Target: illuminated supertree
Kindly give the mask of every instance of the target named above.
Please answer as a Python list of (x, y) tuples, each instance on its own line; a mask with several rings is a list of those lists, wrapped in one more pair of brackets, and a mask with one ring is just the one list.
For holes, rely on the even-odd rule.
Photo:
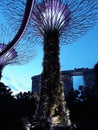
[[(31, 61), (32, 58), (34, 58), (35, 52), (33, 49), (33, 45), (29, 43), (31, 41), (28, 41), (28, 39), (23, 38), (23, 40), (20, 40), (19, 44), (17, 44), (12, 48), (5, 53), (5, 54), (0, 57), (0, 80), (2, 76), (2, 71), (4, 67), (11, 64), (12, 65), (19, 64), (19, 65), (27, 63), (30, 61)], [(11, 28), (10, 28), (6, 25), (2, 25), (1, 23), (0, 28), (0, 52), (2, 52), (7, 46), (13, 38), (13, 36)]]
[[(77, 0), (79, 1), (73, 0), (45, 0), (37, 2), (36, 3), (32, 15), (32, 29), (34, 29), (34, 25), (36, 25), (37, 31), (43, 38), (44, 53), (43, 66), (43, 70), (41, 78), (41, 89), (39, 105), (38, 113), (40, 118), (43, 116), (43, 118), (52, 120), (49, 122), (53, 121), (54, 117), (58, 117), (57, 119), (57, 123), (64, 125), (68, 125), (68, 117), (66, 107), (64, 110), (64, 98), (62, 88), (60, 76), (60, 72), (59, 53), (59, 45), (60, 43), (64, 44), (71, 43), (71, 41), (75, 40), (85, 33), (94, 26), (96, 21), (97, 21), (98, 7), (98, 1), (88, 0)], [(64, 123), (65, 120), (65, 124)]]
[[(31, 13), (33, 8), (34, 2), (34, 0), (27, 0), (27, 2), (25, 2), (24, 14), (22, 14), (22, 18), (20, 23), (18, 27), (12, 32), (11, 28), (4, 28), (8, 26), (3, 25), (5, 24), (1, 25), (0, 26), (1, 26), (0, 31), (1, 31), (0, 34), (0, 80), (1, 78), (2, 71), (5, 66), (9, 64), (14, 64), (12, 63), (17, 64), (15, 63), (19, 64), (23, 64), (28, 62), (34, 55), (31, 55), (32, 51), (34, 52), (32, 46), (33, 48), (32, 44), (25, 44), (29, 42), (30, 42), (29, 38), (24, 39), (24, 41), (21, 41), (22, 36), (23, 38), (23, 34), (24, 34), (30, 19)], [(1, 7), (8, 4), (7, 1), (3, 0), (4, 1), (0, 1)], [(2, 8), (1, 8), (1, 12), (2, 12)], [(4, 4), (5, 2), (6, 4)], [(19, 46), (18, 44), (19, 42)], [(17, 53), (16, 51), (17, 49)]]
[[(29, 23), (33, 8), (34, 2), (34, 0), (27, 0), (25, 3), (25, 7), (23, 11), (24, 13), (20, 16), (22, 16), (22, 20), (21, 18), (19, 24), (17, 27), (17, 28), (13, 31), (17, 33), (15, 35), (12, 40), (12, 42), (11, 40), (9, 44), (8, 42), (8, 44), (4, 50), (3, 49), (1, 53), (0, 51), (0, 58), (3, 54), (8, 53), (6, 52), (13, 48), (13, 45), (14, 47), (17, 43), (18, 45), (18, 43), (23, 36), (23, 33), (24, 35), (26, 28), (27, 30), (28, 23)], [(8, 1), (4, 0), (3, 1), (1, 0), (0, 3), (1, 9), (0, 7), (0, 12), (3, 12), (3, 9), (5, 10), (6, 10), (6, 6), (8, 10), (8, 7), (10, 8), (12, 7), (9, 7), (10, 5), (10, 3)], [(19, 3), (23, 2), (21, 1), (22, 2), (14, 1), (15, 4), (16, 2), (16, 5), (19, 4), (17, 5), (21, 6)], [(15, 14), (14, 15), (15, 17), (17, 13), (16, 13), (14, 9)], [(10, 13), (5, 14), (8, 16), (10, 16), (8, 14)], [(13, 10), (10, 10), (10, 12), (13, 12)], [(11, 28), (13, 24), (11, 22), (11, 26)], [(8, 0), (11, 2), (13, 2), (13, 1)], [(4, 8), (2, 9), (3, 6)], [(17, 8), (17, 6), (15, 7)], [(11, 21), (11, 19), (9, 20)]]
[[(16, 57), (17, 57), (17, 54), (15, 50), (13, 49), (10, 51), (9, 51), (4, 55), (0, 58), (0, 80), (2, 76), (2, 71), (4, 67), (8, 64), (11, 64), (12, 60)], [(6, 45), (1, 43), (0, 46), (0, 51), (1, 53), (3, 49), (4, 50), (6, 47)]]
[[(43, 70), (41, 78), (41, 88), (39, 104), (38, 111), (38, 116), (40, 120), (43, 119), (47, 120), (51, 123), (53, 119), (57, 119), (56, 122), (65, 125), (69, 124), (68, 123), (68, 118), (67, 113), (64, 106), (65, 105), (64, 101), (63, 88), (60, 77), (60, 70), (59, 55), (59, 51), (60, 49), (59, 44), (67, 44), (77, 40), (81, 35), (83, 35), (93, 27), (98, 19), (98, 1), (96, 0), (36, 0), (35, 6), (33, 11), (32, 14), (32, 19), (29, 25), (29, 30), (26, 31), (31, 33), (28, 35), (32, 41), (37, 43), (42, 42), (44, 47), (43, 69)], [(18, 14), (19, 18), (10, 13), (8, 17), (11, 19), (13, 15), (13, 17), (12, 21), (14, 21), (17, 19), (21, 18), (21, 14), (22, 10), (21, 9), (25, 7), (22, 0), (20, 1), (21, 5), (21, 7), (19, 4), (18, 8), (13, 2), (10, 3), (9, 10), (15, 9), (15, 11), (19, 13)], [(38, 39), (38, 40), (33, 39), (34, 37)]]

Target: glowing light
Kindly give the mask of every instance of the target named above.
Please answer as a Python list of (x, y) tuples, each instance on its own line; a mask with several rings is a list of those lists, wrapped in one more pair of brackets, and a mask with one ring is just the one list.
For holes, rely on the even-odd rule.
[(52, 117), (51, 121), (53, 126), (56, 126), (58, 123), (58, 117)]
[[(4, 55), (0, 58), (0, 65), (4, 65), (9, 64), (10, 60), (14, 59), (17, 55), (16, 51), (13, 49), (10, 50)], [(4, 44), (0, 44), (0, 52), (2, 52), (6, 47), (6, 45)]]
[[(66, 7), (68, 6), (62, 3), (58, 0), (48, 0), (44, 1), (44, 2), (37, 5), (37, 8), (34, 9), (33, 14), (34, 21), (36, 25), (39, 25), (39, 28), (40, 31), (44, 31), (40, 33), (44, 33), (45, 30), (46, 31), (51, 30), (55, 30), (55, 29), (59, 31), (60, 34), (60, 30), (61, 32), (63, 28), (68, 25), (70, 18), (70, 11), (68, 7)], [(39, 20), (40, 20), (40, 24), (39, 24)], [(42, 8), (43, 6), (43, 10)]]

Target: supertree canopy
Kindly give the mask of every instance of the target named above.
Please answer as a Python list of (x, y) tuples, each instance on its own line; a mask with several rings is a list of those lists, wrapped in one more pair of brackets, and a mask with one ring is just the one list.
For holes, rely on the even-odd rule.
[(34, 8), (33, 13), (35, 15), (31, 15), (33, 16), (33, 19), (38, 28), (39, 32), (43, 35), (48, 32), (51, 31), (56, 31), (54, 30), (58, 31), (59, 37), (62, 31), (69, 23), (70, 17), (71, 19), (70, 15), (70, 11), (68, 7), (60, 1), (54, 0), (48, 0), (44, 2), (37, 5), (38, 6)]
[[(9, 51), (4, 55), (0, 58), (0, 65), (3, 66), (4, 66), (11, 63), (14, 58), (17, 57), (17, 51), (16, 53), (15, 49), (13, 49)], [(1, 53), (3, 49), (4, 50), (6, 47), (6, 45), (1, 43), (0, 46), (0, 51)]]
[(33, 28), (31, 28), (31, 30), (36, 31), (36, 29), (34, 29), (34, 25), (36, 25), (36, 27), (39, 33), (38, 34), (44, 35), (47, 31), (52, 30), (54, 29), (59, 31), (59, 36), (60, 41), (59, 41), (61, 44), (65, 44), (72, 43), (72, 42), (77, 40), (77, 38), (78, 38), (82, 35), (89, 31), (95, 24), (98, 18), (98, 1), (96, 0), (37, 0), (36, 3), (36, 5), (33, 11), (32, 19), (32, 23)]
[[(32, 44), (37, 43), (42, 43), (44, 47), (43, 69), (41, 77), (41, 87), (39, 104), (38, 109), (38, 118), (43, 121), (47, 121), (51, 123), (53, 125), (59, 124), (65, 126), (63, 125), (68, 125), (68, 115), (64, 98), (63, 87), (60, 76), (59, 50), (60, 50), (59, 44), (66, 44), (71, 43), (75, 41), (82, 35), (89, 31), (94, 26), (98, 19), (98, 0), (36, 0), (34, 8), (32, 12), (31, 20), (27, 30), (27, 34), (30, 39), (31, 39), (32, 43)], [(23, 13), (22, 10), (25, 7), (24, 0), (20, 0), (20, 1), (16, 0), (15, 2), (19, 4), (13, 4), (13, 0), (10, 0), (10, 4), (7, 4), (9, 8), (4, 10), (7, 15), (8, 12), (8, 18), (11, 19), (10, 23), (14, 22), (16, 21), (18, 26), (18, 19), (20, 22), (21, 14)], [(16, 15), (12, 14), (16, 11)], [(56, 119), (55, 123), (52, 122)], [(18, 11), (18, 17), (16, 16)], [(11, 10), (13, 10), (12, 12), (11, 14)]]
[[(9, 51), (4, 55), (0, 58), (0, 77), (1, 79), (2, 75), (1, 76), (3, 68), (8, 64), (11, 64), (11, 61), (13, 64), (12, 60), (16, 57), (17, 57), (17, 54), (15, 50), (13, 49)], [(3, 49), (4, 50), (6, 47), (6, 45), (1, 43), (0, 44), (0, 51), (1, 53)]]

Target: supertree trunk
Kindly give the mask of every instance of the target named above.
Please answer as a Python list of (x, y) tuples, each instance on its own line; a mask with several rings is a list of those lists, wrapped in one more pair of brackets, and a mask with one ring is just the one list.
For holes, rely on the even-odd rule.
[[(40, 97), (38, 113), (38, 117), (41, 120), (45, 119), (43, 120), (47, 121), (52, 124), (54, 118), (55, 120), (56, 118), (56, 123), (61, 125), (66, 125), (67, 123), (65, 118), (67, 118), (67, 115), (65, 111), (65, 106), (63, 93), (62, 88), (60, 77), (60, 71), (59, 54), (59, 34), (57, 30), (53, 30), (55, 31), (49, 31), (45, 33), (44, 40), (44, 52), (43, 67), (43, 71), (41, 77), (41, 88)], [(56, 124), (54, 123), (53, 123), (54, 125)]]

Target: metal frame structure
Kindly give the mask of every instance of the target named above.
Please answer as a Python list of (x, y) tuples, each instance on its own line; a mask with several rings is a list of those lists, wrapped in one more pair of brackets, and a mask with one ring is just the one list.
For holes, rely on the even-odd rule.
[(1, 53), (0, 51), (0, 57), (6, 53), (8, 53), (6, 52), (13, 48), (13, 45), (14, 47), (16, 43), (17, 44), (19, 40), (20, 40), (24, 33), (27, 27), (32, 13), (34, 2), (34, 0), (27, 0), (26, 5), (26, 6), (23, 19), (22, 22), (22, 23), (15, 37), (14, 38), (6, 47)]

